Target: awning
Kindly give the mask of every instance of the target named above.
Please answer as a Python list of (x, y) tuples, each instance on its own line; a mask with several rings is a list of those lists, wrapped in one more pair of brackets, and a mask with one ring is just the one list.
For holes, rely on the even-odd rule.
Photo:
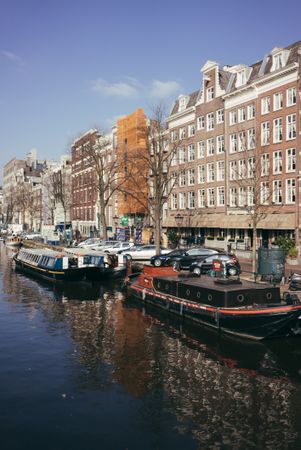
[[(198, 213), (196, 211), (194, 215), (183, 215), (181, 220), (176, 220), (175, 216), (171, 216), (163, 221), (163, 227), (184, 228), (221, 228), (236, 229), (240, 228), (247, 229), (252, 229), (252, 216), (247, 214), (238, 213), (234, 214), (214, 213)], [(295, 213), (270, 213), (261, 218), (257, 225), (257, 229), (268, 229), (293, 230), (296, 226), (296, 220)]]

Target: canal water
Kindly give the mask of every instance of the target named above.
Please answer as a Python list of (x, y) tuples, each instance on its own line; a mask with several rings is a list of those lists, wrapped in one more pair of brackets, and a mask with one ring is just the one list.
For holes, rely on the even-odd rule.
[(209, 332), (191, 327), (151, 309), (145, 309), (126, 296), (118, 284), (90, 284), (80, 283), (57, 287), (15, 272), (12, 260), (12, 249), (0, 244), (0, 449), (5, 450), (29, 449), (34, 450), (117, 450), (264, 449), (301, 449), (301, 339), (268, 342), (264, 344), (227, 340)]

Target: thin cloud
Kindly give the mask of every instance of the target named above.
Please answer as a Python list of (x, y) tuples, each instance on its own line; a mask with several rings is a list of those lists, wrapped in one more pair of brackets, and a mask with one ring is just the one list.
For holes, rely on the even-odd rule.
[[(114, 83), (110, 83), (100, 78), (96, 80), (92, 83), (93, 90), (105, 96), (110, 97), (136, 98), (139, 93), (137, 89), (134, 85), (134, 80), (131, 80), (131, 83), (122, 82)], [(138, 82), (135, 80), (135, 84)]]
[(25, 67), (25, 63), (21, 57), (12, 52), (4, 50), (2, 50), (1, 53), (1, 55), (7, 59), (15, 64), (23, 67), (24, 65)]
[(152, 97), (159, 98), (164, 99), (162, 98), (167, 98), (179, 91), (181, 89), (181, 85), (178, 82), (174, 81), (167, 81), (153, 80), (151, 87), (150, 94)]

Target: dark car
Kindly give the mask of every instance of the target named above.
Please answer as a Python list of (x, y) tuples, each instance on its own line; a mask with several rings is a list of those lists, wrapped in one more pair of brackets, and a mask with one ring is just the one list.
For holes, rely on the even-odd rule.
[(226, 272), (227, 276), (232, 276), (239, 275), (241, 270), (239, 262), (236, 256), (232, 254), (221, 253), (212, 255), (194, 262), (190, 265), (189, 270), (195, 274), (199, 276), (203, 273), (209, 272), (213, 267), (213, 260), (221, 260), (226, 266)]
[(177, 269), (189, 269), (191, 264), (195, 261), (201, 260), (211, 255), (216, 255), (220, 253), (221, 253), (221, 251), (217, 249), (208, 248), (204, 247), (195, 247), (185, 251), (185, 253), (181, 256), (173, 258), (173, 261), (170, 263)]
[(172, 265), (175, 261), (177, 261), (182, 257), (185, 255), (188, 250), (189, 249), (176, 249), (166, 254), (157, 255), (153, 256), (150, 260), (151, 264), (155, 266), (156, 267), (160, 267), (161, 265), (166, 266)]

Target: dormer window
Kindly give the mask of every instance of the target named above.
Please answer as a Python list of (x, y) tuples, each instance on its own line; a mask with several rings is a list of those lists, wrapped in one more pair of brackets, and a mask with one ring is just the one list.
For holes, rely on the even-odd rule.
[(271, 53), (272, 59), (272, 63), (271, 72), (278, 70), (285, 66), (287, 62), (289, 55), (290, 51), (285, 49), (279, 48), (275, 48)]
[(280, 53), (273, 56), (273, 66), (274, 70), (277, 70), (281, 68), (282, 66), (282, 54)]
[(186, 96), (180, 96), (179, 99), (179, 108), (178, 110), (179, 112), (185, 110), (186, 108), (187, 103), (188, 101), (188, 97)]
[(237, 73), (237, 81), (236, 86), (241, 86), (245, 84), (246, 82), (246, 75), (245, 70), (242, 70)]
[(214, 97), (214, 87), (209, 87), (208, 89), (207, 87), (206, 94), (206, 98), (207, 102), (211, 101)]

